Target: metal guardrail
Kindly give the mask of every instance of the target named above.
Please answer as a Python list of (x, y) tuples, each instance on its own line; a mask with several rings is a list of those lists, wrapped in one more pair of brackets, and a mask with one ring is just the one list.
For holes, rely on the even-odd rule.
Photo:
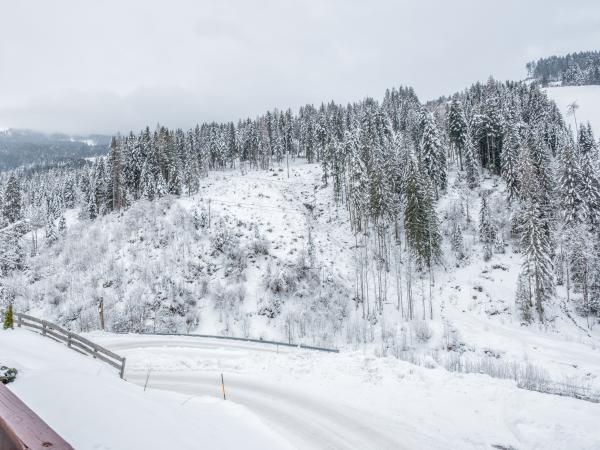
[(114, 367), (119, 370), (120, 377), (124, 378), (126, 359), (99, 345), (85, 338), (64, 329), (56, 324), (21, 313), (15, 313), (18, 327), (27, 327), (40, 331), (43, 336), (47, 336), (66, 343), (68, 347), (98, 359)]
[[(249, 342), (282, 346), (299, 348), (303, 349), (327, 352), (335, 353), (339, 353), (339, 349), (331, 348), (326, 348), (306, 345), (298, 343), (289, 343), (267, 340), (247, 338), (223, 336), (214, 335), (196, 334), (174, 333), (148, 332), (138, 333), (136, 334), (163, 336), (183, 336), (216, 339)], [(120, 334), (130, 334), (128, 333), (117, 333)]]
[(0, 382), (0, 449), (5, 450), (74, 450), (72, 446), (63, 439), (36, 414), (12, 392)]

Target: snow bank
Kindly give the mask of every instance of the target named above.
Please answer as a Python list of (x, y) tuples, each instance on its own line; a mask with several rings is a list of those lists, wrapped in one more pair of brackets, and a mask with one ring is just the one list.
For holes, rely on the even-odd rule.
[[(280, 436), (270, 430), (253, 414), (244, 407), (229, 401), (225, 402), (216, 398), (183, 395), (171, 392), (153, 390), (144, 392), (141, 387), (121, 380), (111, 367), (68, 349), (63, 345), (25, 330), (0, 331), (0, 364), (16, 367), (19, 371), (17, 381), (8, 387), (14, 392), (76, 449), (129, 450), (141, 449), (148, 450), (211, 448), (209, 449), (284, 449), (290, 447)], [(219, 379), (214, 379), (216, 392), (219, 387)]]

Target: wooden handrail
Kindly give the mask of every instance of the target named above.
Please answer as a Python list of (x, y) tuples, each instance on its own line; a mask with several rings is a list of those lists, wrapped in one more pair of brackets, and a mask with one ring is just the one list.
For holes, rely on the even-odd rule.
[(74, 450), (72, 446), (63, 439), (34, 412), (12, 392), (0, 382), (0, 449), (5, 450)]
[(66, 343), (68, 347), (90, 355), (118, 369), (121, 378), (124, 378), (126, 358), (122, 357), (107, 349), (83, 337), (68, 331), (56, 324), (22, 313), (15, 313), (18, 327), (26, 327), (41, 331), (41, 334)]

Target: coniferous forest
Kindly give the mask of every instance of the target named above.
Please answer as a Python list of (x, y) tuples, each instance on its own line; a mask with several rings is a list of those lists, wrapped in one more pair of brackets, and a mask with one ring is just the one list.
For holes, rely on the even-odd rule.
[(565, 56), (552, 56), (527, 63), (527, 70), (532, 77), (539, 81), (545, 86), (551, 83), (559, 83), (564, 86), (596, 85), (600, 84), (600, 52), (596, 51), (588, 51), (569, 54)]

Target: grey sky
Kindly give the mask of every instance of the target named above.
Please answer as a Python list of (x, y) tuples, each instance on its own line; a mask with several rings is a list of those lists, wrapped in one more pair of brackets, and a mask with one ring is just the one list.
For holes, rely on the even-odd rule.
[(233, 120), (272, 109), (331, 100), (349, 102), (369, 95), (380, 98), (386, 88), (402, 84), (413, 86), (422, 100), (453, 92), (492, 74), (499, 79), (522, 79), (526, 61), (551, 54), (600, 48), (600, 0), (502, 0), (406, 0), (402, 1), (284, 0), (117, 0), (3, 0), (0, 10), (0, 126), (77, 133), (128, 131), (159, 122), (171, 126), (187, 127), (205, 120)]

